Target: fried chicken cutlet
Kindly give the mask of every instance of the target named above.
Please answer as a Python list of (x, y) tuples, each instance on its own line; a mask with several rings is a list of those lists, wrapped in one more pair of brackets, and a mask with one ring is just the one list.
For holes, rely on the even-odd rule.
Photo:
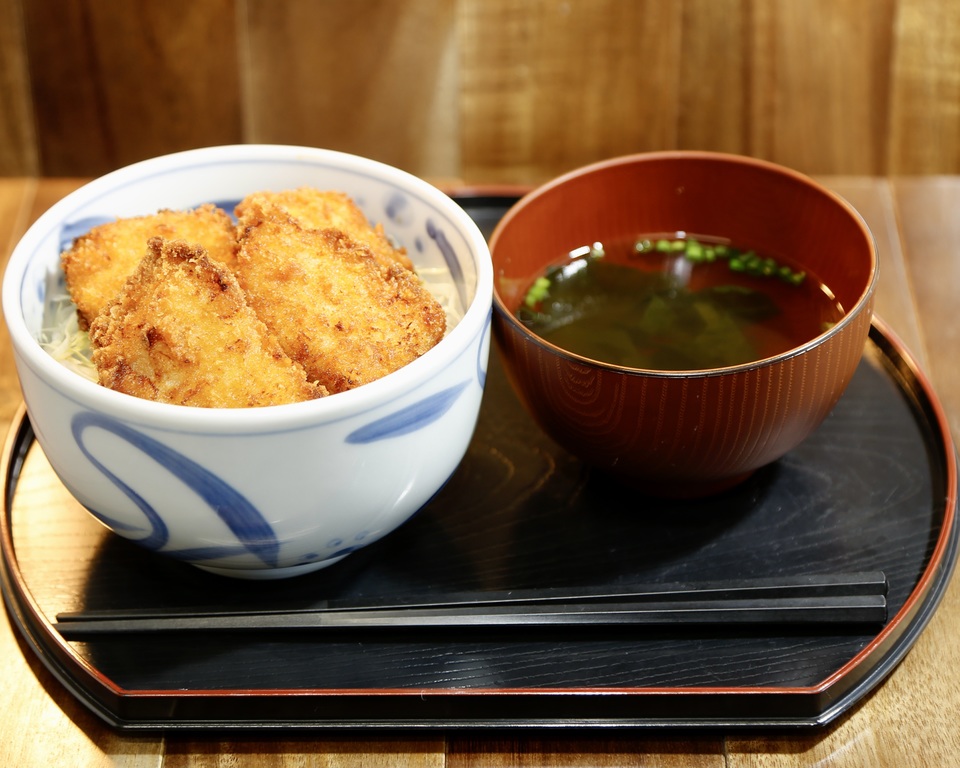
[(205, 407), (255, 407), (304, 401), (328, 394), (323, 388), (308, 380), (302, 367), (292, 361), (249, 306), (233, 273), (207, 255), (202, 247), (154, 237), (148, 241), (142, 261), (116, 297), (93, 322), (91, 329), (93, 356), (101, 384), (117, 391), (158, 402)]
[(82, 330), (87, 330), (101, 309), (113, 299), (144, 256), (149, 238), (178, 239), (202, 245), (210, 257), (227, 265), (232, 262), (236, 245), (235, 229), (229, 215), (210, 203), (192, 210), (184, 211), (163, 210), (155, 214), (120, 219), (97, 226), (75, 240), (71, 248), (64, 252), (61, 257), (67, 288), (77, 307), (79, 325)]
[(369, 248), (337, 229), (306, 229), (274, 207), (249, 206), (245, 215), (246, 227), (241, 236), (235, 271), (254, 311), (276, 335), (287, 354), (306, 369), (308, 378), (318, 381), (332, 393), (345, 391), (375, 380), (406, 365), (433, 347), (445, 334), (446, 320), (444, 310), (412, 271), (397, 265), (386, 268), (380, 265)]
[(381, 223), (373, 227), (363, 212), (347, 194), (337, 191), (323, 191), (308, 187), (276, 192), (260, 192), (250, 195), (239, 203), (235, 209), (241, 231), (252, 221), (259, 218), (261, 211), (267, 211), (274, 206), (294, 219), (305, 229), (338, 229), (369, 248), (378, 262), (387, 267), (399, 265), (411, 270), (413, 266), (404, 249), (394, 247), (386, 235)]

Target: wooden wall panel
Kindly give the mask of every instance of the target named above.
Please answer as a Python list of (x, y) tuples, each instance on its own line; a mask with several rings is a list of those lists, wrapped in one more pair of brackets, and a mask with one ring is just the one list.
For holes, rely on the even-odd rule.
[(602, 157), (669, 146), (675, 144), (682, 4), (657, 0), (583, 0), (579, 2), (554, 2), (550, 0), (462, 0), (459, 7), (461, 86), (461, 175), (472, 180), (516, 181), (546, 177)]
[(754, 59), (751, 49), (750, 7), (747, 0), (684, 0), (680, 60), (679, 102), (676, 146), (680, 148), (741, 153), (746, 152), (750, 142), (752, 90), (751, 65)]
[(135, 0), (107, 3), (90, 0), (0, 0), (0, 174), (93, 175), (141, 158), (195, 146), (243, 141), (308, 144), (368, 155), (423, 176), (477, 182), (535, 182), (590, 161), (632, 152), (672, 148), (728, 151), (764, 157), (812, 174), (960, 174), (960, 3), (955, 0), (350, 0)]
[(336, 0), (296, 0), (280, 3), (270, 0), (247, 0), (248, 14), (246, 25), (248, 31), (245, 90), (248, 140), (321, 146), (365, 155), (423, 175), (452, 176), (458, 171), (458, 106), (454, 0), (356, 0), (347, 4)]
[(31, 175), (38, 173), (39, 166), (32, 120), (28, 72), (19, 0), (0, 0), (0, 176)]
[(954, 0), (900, 0), (895, 29), (897, 42), (891, 86), (892, 116), (890, 126), (888, 171), (899, 174), (960, 173), (960, 4)]
[(162, 3), (141, 2), (105, 3), (94, 0), (24, 0), (26, 32), (42, 169), (45, 175), (97, 174), (149, 156), (202, 145), (242, 141), (236, 46), (236, 20), (233, 0), (166, 0)]
[(749, 141), (743, 151), (812, 173), (858, 174), (882, 172), (887, 130), (888, 95), (885, 87), (889, 77), (894, 0), (753, 0), (748, 5), (752, 61), (750, 65)]

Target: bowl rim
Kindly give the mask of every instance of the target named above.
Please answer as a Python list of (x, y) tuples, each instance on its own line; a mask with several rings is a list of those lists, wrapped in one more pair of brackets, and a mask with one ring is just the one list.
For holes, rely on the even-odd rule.
[[(90, 409), (112, 413), (117, 418), (165, 430), (227, 434), (291, 431), (340, 420), (383, 405), (424, 385), (469, 348), (472, 340), (484, 331), (492, 311), (493, 271), (486, 239), (470, 216), (438, 187), (406, 171), (366, 157), (330, 149), (282, 144), (232, 144), (190, 149), (141, 160), (91, 180), (54, 203), (23, 234), (13, 248), (3, 275), (2, 290), (3, 313), (19, 365), (24, 364), (63, 396)], [(473, 298), (458, 322), (437, 345), (395, 372), (352, 390), (309, 401), (255, 408), (208, 408), (155, 402), (111, 390), (82, 376), (58, 362), (43, 349), (27, 327), (20, 303), (22, 279), (38, 242), (72, 210), (82, 202), (147, 174), (214, 160), (221, 162), (253, 160), (262, 161), (330, 162), (346, 170), (371, 173), (445, 211), (469, 243), (477, 276)]]
[(634, 376), (670, 379), (702, 378), (742, 373), (775, 365), (807, 353), (841, 333), (865, 311), (872, 313), (872, 304), (879, 278), (879, 254), (875, 237), (860, 213), (844, 198), (800, 171), (763, 159), (745, 155), (703, 150), (664, 150), (628, 154), (602, 160), (572, 169), (534, 188), (517, 200), (498, 222), (489, 239), (489, 247), (492, 261), (497, 242), (508, 225), (528, 204), (567, 182), (614, 167), (649, 161), (678, 160), (706, 160), (724, 163), (750, 166), (787, 177), (798, 183), (812, 188), (847, 212), (865, 236), (870, 256), (870, 270), (866, 286), (856, 301), (832, 327), (800, 345), (775, 355), (736, 365), (702, 369), (666, 370), (622, 366), (573, 353), (542, 338), (524, 325), (502, 299), (495, 279), (493, 287), (493, 312), (512, 327), (517, 334), (558, 357), (571, 363)]

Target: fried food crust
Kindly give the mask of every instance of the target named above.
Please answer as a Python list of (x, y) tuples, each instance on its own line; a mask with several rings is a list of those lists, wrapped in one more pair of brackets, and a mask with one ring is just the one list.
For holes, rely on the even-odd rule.
[(395, 248), (385, 233), (382, 224), (372, 226), (363, 212), (347, 194), (337, 191), (324, 191), (308, 187), (276, 192), (260, 192), (250, 195), (239, 203), (235, 210), (241, 232), (251, 223), (259, 219), (262, 211), (268, 211), (274, 206), (295, 220), (305, 229), (339, 229), (358, 242), (367, 246), (380, 264), (387, 268), (398, 265), (411, 270), (413, 266), (404, 248)]
[(368, 247), (337, 229), (306, 229), (274, 206), (250, 205), (245, 213), (246, 226), (241, 237), (235, 269), (240, 283), (256, 313), (276, 335), (287, 354), (306, 368), (308, 377), (321, 383), (332, 393), (345, 391), (375, 380), (411, 362), (433, 347), (445, 334), (446, 318), (441, 306), (413, 272), (398, 265), (383, 267)]
[(91, 327), (93, 357), (101, 384), (117, 391), (158, 402), (213, 408), (256, 407), (310, 400), (327, 394), (325, 389), (309, 381), (302, 367), (292, 361), (251, 309), (234, 275), (217, 261), (208, 257), (203, 247), (151, 237), (146, 246), (147, 253), (112, 303), (95, 319)]
[(236, 245), (235, 227), (227, 213), (212, 204), (206, 204), (192, 210), (184, 211), (163, 210), (155, 214), (121, 219), (97, 226), (75, 240), (71, 248), (60, 255), (68, 290), (78, 308), (78, 322), (82, 330), (88, 329), (98, 314), (116, 295), (126, 280), (136, 269), (146, 250), (148, 240), (154, 236), (170, 240), (178, 239), (203, 246), (209, 257), (228, 265), (233, 262)]

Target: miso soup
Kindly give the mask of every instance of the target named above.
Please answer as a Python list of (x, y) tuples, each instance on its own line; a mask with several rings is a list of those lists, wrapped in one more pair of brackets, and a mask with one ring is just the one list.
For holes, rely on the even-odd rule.
[(542, 338), (570, 352), (596, 360), (627, 367), (671, 371), (697, 370), (737, 365), (771, 357), (804, 344), (838, 322), (845, 312), (829, 289), (814, 276), (781, 259), (777, 260), (714, 238), (670, 233), (578, 248), (534, 282), (516, 316)]

